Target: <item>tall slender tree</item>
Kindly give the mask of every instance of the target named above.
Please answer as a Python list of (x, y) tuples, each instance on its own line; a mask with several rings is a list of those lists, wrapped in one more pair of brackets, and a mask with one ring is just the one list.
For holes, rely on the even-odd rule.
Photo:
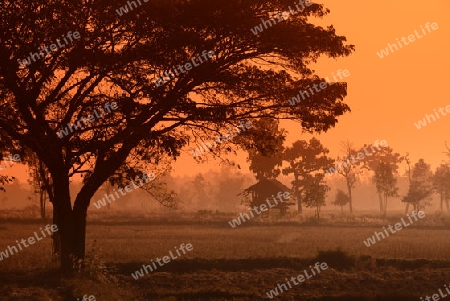
[[(409, 186), (407, 187), (411, 186), (411, 162), (409, 158), (409, 153), (407, 152), (404, 158), (407, 166), (406, 171), (406, 172), (408, 176), (408, 180)], [(406, 202), (405, 213), (406, 215), (409, 211), (409, 207), (410, 203), (408, 202)]]
[(373, 178), (373, 181), (376, 186), (377, 192), (383, 196), (383, 215), (385, 218), (387, 213), (388, 197), (399, 197), (398, 193), (397, 180), (393, 172), (393, 166), (388, 162), (380, 162), (375, 169), (375, 174)]
[(343, 157), (337, 157), (336, 160), (338, 162), (336, 172), (345, 179), (347, 188), (347, 194), (349, 198), (349, 209), (350, 213), (353, 213), (353, 204), (352, 191), (356, 184), (358, 176), (361, 172), (359, 166), (362, 162), (355, 159), (357, 156), (357, 151), (348, 140), (341, 143), (344, 155)]

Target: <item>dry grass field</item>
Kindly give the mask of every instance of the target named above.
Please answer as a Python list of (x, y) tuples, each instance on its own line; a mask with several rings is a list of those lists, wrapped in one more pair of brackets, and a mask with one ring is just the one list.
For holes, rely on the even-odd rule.
[[(419, 300), (419, 297), (434, 293), (450, 281), (450, 240), (446, 239), (450, 234), (450, 230), (446, 225), (434, 226), (427, 224), (410, 226), (370, 247), (364, 245), (362, 241), (392, 222), (383, 220), (379, 225), (351, 223), (312, 225), (293, 223), (247, 223), (233, 230), (224, 219), (216, 222), (148, 223), (141, 221), (122, 223), (91, 221), (88, 228), (86, 269), (73, 279), (58, 279), (50, 257), (51, 240), (47, 238), (0, 262), (0, 300), (76, 300), (85, 295), (94, 295), (97, 300), (268, 300), (266, 293), (280, 283), (286, 283), (285, 278), (296, 277), (313, 262), (327, 262), (329, 269), (278, 296), (277, 300)], [(30, 237), (43, 223), (8, 221), (0, 225), (0, 251), (13, 244), (15, 240)], [(136, 281), (131, 274), (158, 257), (164, 256), (182, 243), (191, 243), (194, 249)], [(344, 252), (330, 251), (341, 248)], [(328, 251), (323, 253), (318, 258), (319, 251)]]

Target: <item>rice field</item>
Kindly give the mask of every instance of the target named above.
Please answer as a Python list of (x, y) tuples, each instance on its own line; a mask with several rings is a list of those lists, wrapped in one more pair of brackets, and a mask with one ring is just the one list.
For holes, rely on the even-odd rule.
[[(55, 271), (51, 260), (51, 239), (46, 238), (0, 262), (0, 279), (5, 284), (0, 290), (0, 300), (75, 300), (85, 294), (94, 295), (99, 300), (267, 300), (266, 291), (290, 275), (294, 276), (321, 252), (340, 248), (356, 258), (385, 259), (376, 264), (344, 270), (332, 268), (302, 285), (279, 296), (279, 300), (296, 300), (302, 296), (302, 300), (358, 300), (347, 298), (358, 296), (359, 300), (375, 300), (376, 294), (389, 291), (376, 291), (375, 283), (380, 287), (387, 287), (405, 277), (424, 289), (450, 282), (450, 241), (446, 239), (450, 230), (445, 226), (438, 227), (412, 226), (402, 230), (368, 247), (362, 241), (382, 230), (380, 226), (342, 225), (302, 225), (293, 223), (269, 225), (250, 223), (232, 229), (226, 221), (204, 224), (195, 222), (182, 224), (171, 223), (151, 224), (140, 223), (130, 224), (92, 222), (88, 225), (86, 271), (75, 279), (61, 281), (53, 276)], [(8, 245), (14, 245), (16, 240), (29, 238), (43, 223), (27, 223), (7, 222), (0, 225), (0, 251), (5, 250)], [(170, 262), (158, 270), (135, 281), (131, 276), (132, 272), (167, 254), (182, 244), (193, 244), (193, 250)], [(412, 265), (419, 263), (415, 268), (399, 269), (396, 263), (408, 259)], [(362, 281), (357, 290), (347, 287), (350, 279)], [(404, 293), (393, 300), (408, 300), (409, 289), (404, 286)], [(417, 299), (421, 292), (415, 289), (413, 296)], [(437, 282), (426, 284), (433, 276)], [(44, 274), (49, 282), (41, 283)], [(421, 264), (420, 259), (426, 259), (428, 263)], [(331, 290), (322, 290), (327, 284)], [(318, 281), (319, 277), (329, 280)], [(320, 299), (306, 299), (315, 296)], [(339, 299), (326, 299), (334, 296)], [(384, 300), (391, 300), (387, 295)]]

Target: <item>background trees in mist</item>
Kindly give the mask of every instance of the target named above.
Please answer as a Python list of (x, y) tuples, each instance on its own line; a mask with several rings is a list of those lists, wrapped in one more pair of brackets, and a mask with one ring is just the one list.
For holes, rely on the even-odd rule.
[(337, 189), (334, 202), (332, 202), (333, 205), (342, 207), (341, 208), (341, 214), (343, 211), (343, 207), (347, 205), (349, 202), (349, 198), (347, 194), (342, 190), (341, 189)]
[(424, 159), (420, 158), (414, 165), (411, 171), (411, 179), (409, 189), (407, 194), (403, 197), (402, 201), (410, 204), (413, 206), (413, 210), (417, 211), (421, 210), (425, 208), (425, 206), (430, 205), (429, 200), (430, 202), (433, 191), (433, 174), (430, 168), (430, 164), (425, 163)]
[(449, 205), (450, 193), (450, 165), (443, 163), (437, 167), (432, 178), (433, 186), (435, 190), (439, 195), (440, 199), (440, 210), (443, 211), (444, 209), (443, 203), (445, 202), (447, 211), (450, 211)]
[(317, 191), (317, 204), (322, 204), (324, 201), (325, 195), (323, 195), (322, 187), (323, 179), (323, 170), (335, 161), (327, 157), (329, 150), (322, 145), (318, 139), (313, 138), (308, 142), (304, 140), (299, 140), (293, 143), (292, 147), (285, 148), (282, 156), (283, 160), (287, 162), (288, 166), (283, 169), (283, 174), (288, 175), (292, 174), (293, 180), (291, 181), (293, 193), (297, 199), (298, 205), (298, 212), (302, 213), (302, 203), (304, 198), (308, 201), (306, 201), (311, 207), (311, 202), (313, 202), (311, 194)]

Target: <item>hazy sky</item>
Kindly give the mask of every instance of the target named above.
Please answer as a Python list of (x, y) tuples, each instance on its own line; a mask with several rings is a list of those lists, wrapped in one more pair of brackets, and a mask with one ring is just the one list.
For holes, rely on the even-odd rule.
[[(320, 76), (331, 78), (331, 74), (339, 69), (348, 69), (351, 75), (344, 80), (348, 83), (348, 96), (344, 99), (352, 111), (339, 118), (339, 122), (336, 127), (318, 137), (324, 145), (330, 149), (332, 157), (340, 152), (340, 142), (349, 139), (357, 147), (379, 140), (387, 140), (389, 145), (402, 154), (408, 151), (413, 164), (422, 156), (433, 168), (447, 157), (443, 154), (445, 141), (450, 139), (445, 130), (450, 127), (450, 112), (447, 117), (439, 114), (440, 118), (420, 129), (413, 125), (428, 114), (434, 114), (433, 110), (450, 105), (446, 70), (450, 70), (449, 48), (450, 44), (450, 20), (448, 16), (450, 9), (450, 0), (417, 1), (397, 0), (392, 1), (331, 0), (316, 2), (323, 3), (331, 10), (330, 14), (321, 20), (314, 19), (313, 23), (325, 26), (332, 24), (339, 35), (347, 36), (348, 43), (356, 45), (356, 51), (347, 58), (329, 59), (324, 57), (313, 67)], [(174, 164), (175, 170), (174, 175), (195, 174), (217, 166), (220, 162), (212, 160), (207, 164), (200, 165), (196, 164), (190, 153), (190, 146), (184, 155)], [(407, 44), (382, 59), (376, 53), (386, 47), (388, 43), (395, 44), (397, 39), (414, 34), (415, 29), (423, 37)], [(289, 132), (287, 145), (298, 139), (309, 139), (309, 136), (300, 134), (299, 125), (290, 122), (284, 124)], [(424, 35), (420, 29), (428, 22), (436, 22), (440, 28)]]

